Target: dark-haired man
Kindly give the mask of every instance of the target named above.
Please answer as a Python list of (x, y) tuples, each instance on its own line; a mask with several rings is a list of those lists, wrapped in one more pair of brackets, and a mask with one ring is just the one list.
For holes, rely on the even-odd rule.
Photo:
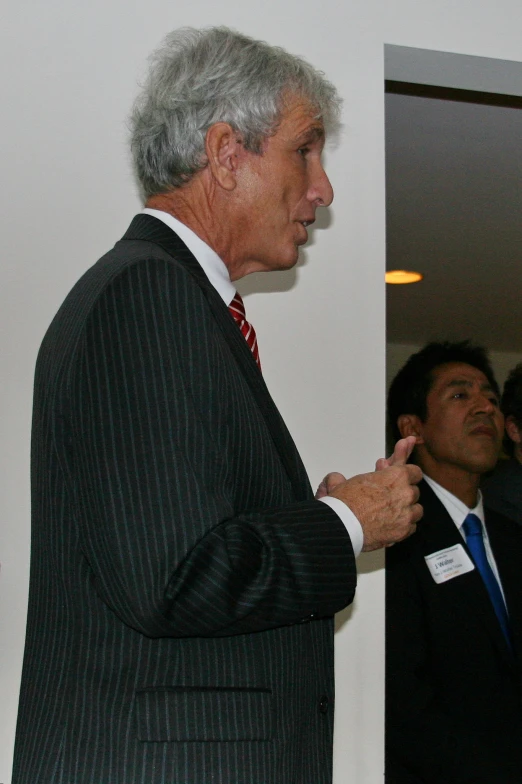
[(501, 409), (505, 418), (504, 451), (508, 454), (510, 459), (499, 461), (493, 473), (483, 484), (482, 489), (488, 506), (510, 518), (522, 525), (522, 363), (519, 363), (509, 374), (504, 386), (501, 402)]
[(391, 384), (388, 400), (389, 425), (394, 432), (417, 439), (412, 459), (422, 468), (421, 501), (425, 510), (423, 523), (414, 536), (387, 551), (387, 689), (386, 784), (511, 784), (522, 781), (522, 717), (519, 652), (522, 644), (522, 532), (516, 524), (483, 506), (479, 484), (482, 475), (493, 468), (497, 459), (503, 433), (503, 417), (498, 404), (498, 387), (484, 350), (466, 343), (431, 343), (410, 358)]

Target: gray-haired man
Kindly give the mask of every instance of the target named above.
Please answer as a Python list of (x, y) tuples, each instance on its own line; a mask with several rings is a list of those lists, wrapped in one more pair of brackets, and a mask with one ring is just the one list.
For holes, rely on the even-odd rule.
[(378, 473), (350, 479), (329, 474), (314, 499), (301, 460), (266, 387), (253, 353), (252, 333), (243, 316), (240, 330), (228, 308), (236, 293), (232, 282), (253, 271), (292, 268), (318, 208), (334, 198), (321, 162), (326, 127), (337, 123), (339, 100), (333, 87), (304, 60), (222, 28), (174, 32), (156, 55), (150, 78), (132, 114), (132, 151), (146, 206), (119, 243), (78, 282), (55, 318), (42, 345), (36, 373), (33, 442), (33, 548), (29, 617), (13, 784), (156, 784), (273, 784), (330, 782), (333, 715), (333, 614), (352, 600), (356, 582), (355, 555), (408, 536), (421, 514), (415, 486), (421, 471), (405, 464), (410, 442), (400, 441), (391, 460), (380, 460)]

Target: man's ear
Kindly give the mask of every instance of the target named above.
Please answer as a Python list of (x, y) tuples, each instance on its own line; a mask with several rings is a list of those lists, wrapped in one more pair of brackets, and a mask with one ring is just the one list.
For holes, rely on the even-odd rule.
[(522, 444), (522, 436), (521, 431), (514, 418), (511, 414), (505, 419), (505, 426), (506, 432), (509, 437), (514, 443), (518, 444)]
[(224, 189), (230, 191), (235, 189), (237, 182), (237, 169), (239, 161), (239, 156), (243, 151), (243, 145), (241, 136), (229, 123), (219, 122), (210, 126), (206, 134), (205, 147), (208, 165), (214, 180)]
[(414, 435), (416, 438), (416, 445), (424, 443), (422, 423), (418, 415), (408, 414), (403, 414), (398, 417), (397, 424), (400, 433), (403, 438)]

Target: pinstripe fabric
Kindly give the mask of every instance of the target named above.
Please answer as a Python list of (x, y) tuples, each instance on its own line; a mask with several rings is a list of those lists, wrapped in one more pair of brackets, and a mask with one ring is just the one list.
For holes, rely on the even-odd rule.
[(355, 563), (346, 531), (331, 509), (314, 500), (302, 463), (245, 342), (230, 314), (185, 246), (168, 228), (151, 216), (138, 216), (121, 242), (84, 275), (63, 304), (43, 341), (36, 368), (32, 454), (33, 522), (29, 614), (12, 784), (327, 784), (331, 779), (332, 710), (318, 709), (324, 695), (333, 707), (333, 613), (351, 601), (355, 587)]

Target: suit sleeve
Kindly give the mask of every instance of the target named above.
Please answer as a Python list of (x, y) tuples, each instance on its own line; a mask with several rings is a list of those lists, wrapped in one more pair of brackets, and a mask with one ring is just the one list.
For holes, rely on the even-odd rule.
[[(220, 636), (249, 632), (294, 623), (312, 616), (330, 616), (352, 600), (356, 579), (353, 553), (347, 532), (335, 512), (313, 499), (288, 504), (237, 510), (234, 503), (234, 483), (243, 479), (231, 476), (228, 455), (214, 435), (212, 417), (221, 417), (219, 427), (238, 433), (235, 410), (227, 410), (227, 386), (214, 359), (223, 347), (216, 343), (213, 321), (201, 291), (186, 272), (173, 263), (153, 259), (130, 266), (106, 288), (90, 314), (71, 374), (70, 426), (73, 433), (75, 490), (81, 541), (99, 596), (124, 622), (147, 636)], [(210, 382), (213, 390), (206, 399), (203, 387)], [(249, 423), (242, 424), (249, 440)], [(263, 475), (263, 463), (256, 469)]]

